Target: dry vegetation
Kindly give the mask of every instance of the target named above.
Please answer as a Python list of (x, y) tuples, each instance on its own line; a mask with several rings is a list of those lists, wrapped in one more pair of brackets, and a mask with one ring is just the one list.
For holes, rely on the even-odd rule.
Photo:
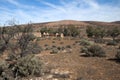
[[(120, 30), (118, 26), (119, 25), (120, 26), (118, 23), (109, 23), (89, 22), (61, 21), (60, 23), (58, 22), (40, 24), (43, 25), (41, 26), (50, 24), (50, 26), (57, 25), (59, 25), (58, 28), (51, 28), (44, 26), (48, 29), (45, 29), (41, 28), (39, 24), (28, 25), (28, 26), (21, 29), (20, 28), (19, 26), (16, 26), (8, 28), (1, 28), (0, 52), (0, 80), (120, 80)], [(42, 29), (45, 31), (52, 33), (61, 32), (65, 34), (66, 34), (64, 38), (56, 37), (36, 37), (33, 35), (34, 31), (42, 31)], [(13, 39), (14, 35), (17, 35), (17, 39)], [(101, 27), (96, 24), (101, 24), (102, 26)], [(111, 27), (107, 28), (106, 29), (106, 25)], [(60, 27), (61, 25), (63, 26), (62, 29)], [(14, 29), (14, 31), (10, 32)], [(84, 27), (81, 26), (84, 25)], [(34, 26), (37, 25), (36, 27)]]

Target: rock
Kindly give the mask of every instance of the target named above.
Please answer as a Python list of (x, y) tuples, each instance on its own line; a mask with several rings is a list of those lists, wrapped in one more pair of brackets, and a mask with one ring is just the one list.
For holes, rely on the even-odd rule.
[(55, 79), (51, 79), (54, 80), (59, 80), (57, 78), (53, 78)]
[(70, 74), (69, 76), (70, 72), (71, 71), (61, 70), (57, 69), (53, 69), (52, 71), (51, 69), (51, 73), (52, 73), (54, 78), (70, 78)]
[(54, 76), (50, 74), (51, 75), (49, 75), (45, 78), (49, 79), (53, 77)]

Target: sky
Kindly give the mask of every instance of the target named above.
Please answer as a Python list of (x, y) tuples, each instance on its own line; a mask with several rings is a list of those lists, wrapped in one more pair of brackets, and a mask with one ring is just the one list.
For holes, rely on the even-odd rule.
[(3, 25), (9, 23), (10, 21), (14, 21), (18, 24), (25, 24), (30, 22), (34, 23), (45, 22), (53, 21), (66, 20), (71, 20), (88, 21), (100, 21), (109, 22), (116, 21), (120, 21), (120, 0), (0, 0), (0, 25)]

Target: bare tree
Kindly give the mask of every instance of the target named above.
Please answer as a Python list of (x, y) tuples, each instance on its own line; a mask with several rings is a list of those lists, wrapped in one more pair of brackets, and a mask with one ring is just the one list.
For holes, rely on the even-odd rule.
[(1, 33), (0, 31), (1, 35), (0, 33), (1, 38), (0, 43), (1, 41), (0, 47), (1, 45), (0, 50), (0, 52), (3, 52), (7, 49), (11, 39), (12, 39), (16, 32), (16, 30), (13, 30), (16, 28), (12, 27), (13, 28), (9, 27), (1, 27)]
[(33, 35), (33, 31), (32, 24), (27, 24), (29, 25), (21, 26), (15, 25), (7, 27), (2, 27), (1, 30), (0, 34), (1, 33), (0, 48), (0, 52), (2, 53), (6, 50), (8, 49), (9, 51), (7, 52), (9, 52), (13, 55), (20, 55), (20, 57), (21, 57), (29, 53), (29, 54), (34, 53), (39, 53), (41, 51), (41, 47), (38, 45), (36, 39), (35, 41), (36, 37)]

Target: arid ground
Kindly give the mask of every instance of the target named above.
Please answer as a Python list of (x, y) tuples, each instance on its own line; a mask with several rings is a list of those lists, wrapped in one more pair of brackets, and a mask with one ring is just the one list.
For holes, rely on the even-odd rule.
[[(49, 46), (49, 47), (54, 45), (55, 46), (67, 46), (67, 45), (71, 46), (71, 53), (67, 52), (62, 52), (55, 54), (50, 54), (50, 50), (46, 50), (37, 55), (38, 56), (42, 58), (46, 65), (47, 67), (48, 65), (52, 72), (55, 73), (55, 71), (59, 73), (65, 72), (69, 74), (70, 75), (70, 79), (69, 78), (67, 79), (67, 78), (64, 80), (75, 80), (78, 78), (79, 78), (78, 80), (120, 80), (120, 64), (116, 62), (116, 60), (114, 59), (116, 51), (117, 46), (107, 46), (104, 44), (98, 44), (104, 48), (107, 55), (107, 57), (101, 57), (103, 58), (95, 57), (86, 57), (81, 55), (84, 54), (80, 52), (81, 45), (77, 44), (76, 41), (80, 41), (80, 39), (72, 39), (74, 40), (68, 39), (63, 39), (57, 40), (51, 39), (47, 39), (45, 40), (40, 40), (39, 43), (41, 46), (45, 48), (45, 45)], [(64, 79), (58, 78), (58, 80), (62, 80)], [(50, 80), (52, 80), (51, 78)]]
[[(30, 40), (30, 41), (25, 37), (21, 38), (21, 42), (23, 40), (23, 46), (26, 42), (25, 43), (23, 39), (26, 38), (24, 39), (27, 41), (34, 43), (34, 41), (37, 41), (37, 44), (42, 47), (42, 51), (37, 54), (34, 55), (38, 57), (43, 61), (44, 66), (43, 69), (44, 72), (42, 77), (35, 77), (35, 78), (30, 76), (30, 78), (29, 79), (23, 78), (23, 80), (120, 80), (120, 61), (119, 63), (115, 56), (117, 52), (120, 48), (120, 41), (118, 41), (117, 45), (108, 45), (106, 44), (110, 41), (112, 41), (112, 37), (108, 36), (104, 36), (103, 40), (105, 40), (105, 42), (103, 43), (97, 43), (94, 41), (94, 37), (90, 38), (88, 38), (86, 32), (86, 28), (90, 26), (95, 27), (99, 27), (105, 29), (105, 30), (114, 28), (120, 26), (119, 22), (101, 22), (83, 21), (78, 21), (66, 20), (64, 21), (60, 21), (44, 23), (40, 23), (32, 24), (33, 29), (35, 32), (36, 36), (35, 40)], [(64, 28), (66, 26), (70, 27), (69, 26), (69, 25), (73, 25), (74, 26), (80, 30), (80, 36), (74, 37), (70, 36), (66, 36), (63, 38), (53, 36), (48, 37), (42, 37), (40, 38), (38, 33), (40, 33), (40, 29), (45, 27), (50, 28), (56, 29), (60, 27)], [(85, 46), (80, 44), (80, 42), (84, 40), (85, 42), (87, 39), (87, 43), (96, 44), (103, 48), (106, 54), (106, 57), (89, 57), (85, 56), (85, 53), (81, 52), (81, 49)], [(3, 55), (0, 56), (0, 61), (4, 60), (7, 56), (8, 55), (4, 53), (10, 53), (6, 51), (10, 51), (11, 48), (7, 47), (5, 51), (4, 49)], [(14, 53), (15, 49), (18, 49), (18, 51), (22, 48), (18, 47), (12, 47), (13, 48), (12, 50)], [(9, 41), (9, 43), (13, 43), (17, 41), (15, 39), (15, 41), (11, 38)], [(31, 47), (27, 49), (29, 50), (28, 52), (30, 53), (30, 50), (32, 45), (29, 46)], [(6, 34), (2, 36), (5, 37), (6, 37), (7, 39)], [(119, 40), (120, 36), (118, 36), (117, 39)], [(23, 32), (24, 36), (26, 35)], [(29, 36), (28, 38), (32, 36), (27, 35)], [(23, 49), (24, 51), (24, 47), (22, 47)], [(2, 45), (3, 47), (5, 46), (3, 45)], [(35, 47), (34, 45), (33, 49)]]

